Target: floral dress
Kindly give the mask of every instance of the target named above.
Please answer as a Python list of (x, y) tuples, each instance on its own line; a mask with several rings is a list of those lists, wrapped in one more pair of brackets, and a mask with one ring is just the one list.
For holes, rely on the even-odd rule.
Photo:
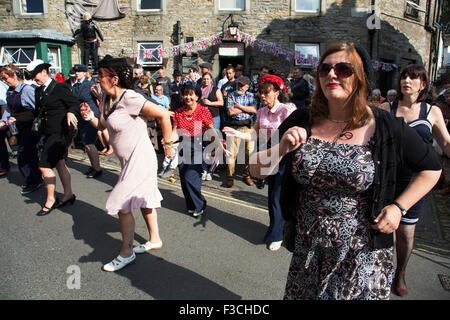
[(292, 170), (293, 177), (302, 187), (297, 208), (297, 232), (294, 252), (288, 274), (284, 299), (388, 299), (393, 275), (393, 249), (374, 249), (372, 245), (373, 238), (370, 220), (370, 188), (372, 184), (375, 171), (369, 144), (359, 145), (330, 142), (316, 138), (309, 138), (294, 155)]

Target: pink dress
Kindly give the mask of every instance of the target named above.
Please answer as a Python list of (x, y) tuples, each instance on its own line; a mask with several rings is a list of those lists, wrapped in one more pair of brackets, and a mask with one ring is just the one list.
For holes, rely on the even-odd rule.
[(110, 136), (110, 142), (121, 164), (121, 172), (117, 183), (110, 194), (106, 203), (106, 209), (108, 214), (113, 215), (117, 214), (119, 210), (126, 213), (138, 208), (160, 208), (162, 197), (157, 185), (157, 159), (154, 149), (147, 132), (147, 119), (138, 115), (147, 100), (141, 95), (132, 90), (127, 90), (114, 108), (112, 106), (109, 115), (104, 115), (104, 105), (105, 101), (103, 98), (100, 106), (101, 116), (100, 120), (102, 125), (107, 129)]

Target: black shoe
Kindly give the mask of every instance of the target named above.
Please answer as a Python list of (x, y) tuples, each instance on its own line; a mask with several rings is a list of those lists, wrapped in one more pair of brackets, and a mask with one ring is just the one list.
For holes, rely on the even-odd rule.
[(73, 206), (75, 199), (76, 201), (76, 196), (73, 194), (70, 198), (64, 201), (59, 201), (56, 207), (59, 208), (66, 206), (69, 202), (71, 206), (72, 204)]
[(86, 177), (87, 176), (93, 173), (94, 172), (96, 171), (91, 167), (89, 167), (89, 168), (85, 173)]
[(24, 186), (21, 191), (21, 194), (24, 195), (31, 193), (35, 191), (40, 188), (40, 187), (44, 185), (44, 182), (43, 182), (36, 184), (32, 184)]
[[(40, 216), (44, 216), (48, 214), (53, 210), (56, 209), (60, 199), (56, 198), (54, 204), (49, 208), (44, 205), (44, 207), (35, 215)], [(47, 211), (44, 211), (44, 209), (47, 209)]]
[(96, 178), (102, 175), (102, 170), (98, 171), (95, 171), (93, 168), (92, 172), (87, 175), (87, 178)]

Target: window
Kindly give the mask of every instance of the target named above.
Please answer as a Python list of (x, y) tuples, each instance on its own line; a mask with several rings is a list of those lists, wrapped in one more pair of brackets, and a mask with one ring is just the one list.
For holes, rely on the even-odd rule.
[(60, 48), (58, 47), (48, 47), (47, 53), (48, 59), (48, 63), (51, 64), (50, 71), (50, 73), (55, 75), (60, 72), (61, 72), (61, 63)]
[(20, 6), (21, 14), (40, 14), (44, 13), (44, 5), (43, 0), (21, 0), (20, 2)]
[(320, 8), (320, 0), (295, 0), (295, 11), (306, 12), (319, 12)]
[(304, 67), (312, 67), (310, 68), (317, 66), (318, 63), (320, 58), (319, 48), (319, 44), (295, 44), (295, 65), (301, 66)]
[(219, 10), (245, 11), (245, 0), (219, 0)]
[(35, 48), (30, 46), (30, 47), (25, 46), (19, 47), (6, 46), (1, 48), (0, 64), (4, 65), (9, 64), (13, 64), (21, 68), (25, 68), (31, 61), (35, 60)]
[(419, 17), (419, 11), (418, 9), (420, 4), (420, 0), (409, 0), (411, 1), (406, 1), (406, 6), (404, 15), (409, 18), (418, 19)]
[(162, 49), (162, 43), (160, 42), (153, 42), (151, 43), (139, 43), (138, 46), (138, 55), (137, 60), (138, 64), (145, 65), (158, 65), (162, 64), (162, 58), (160, 54), (160, 50)]
[(162, 10), (162, 0), (138, 0), (137, 3), (138, 6), (138, 10), (161, 11), (159, 10)]

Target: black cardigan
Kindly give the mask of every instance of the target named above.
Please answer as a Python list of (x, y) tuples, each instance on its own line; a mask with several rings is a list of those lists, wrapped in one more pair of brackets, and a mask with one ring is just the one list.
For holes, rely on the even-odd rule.
[[(371, 217), (373, 221), (385, 206), (392, 203), (394, 199), (396, 180), (396, 170), (398, 165), (403, 164), (409, 167), (412, 171), (417, 172), (424, 170), (441, 170), (441, 165), (430, 145), (424, 143), (421, 137), (401, 119), (392, 117), (389, 113), (376, 107), (371, 107), (377, 124), (371, 146), (372, 157), (375, 165), (375, 174), (372, 189), (372, 202)], [(295, 218), (298, 198), (292, 196), (301, 192), (300, 186), (294, 179), (291, 174), (293, 151), (283, 157), (282, 164), (287, 166), (283, 178), (280, 203), (283, 217), (286, 221)], [(279, 127), (279, 138), (291, 127), (298, 126), (306, 129), (309, 137), (311, 133), (309, 118), (309, 111), (304, 109), (297, 109)], [(393, 243), (393, 234), (386, 234), (374, 230), (374, 240), (373, 247), (377, 249), (391, 247)]]

